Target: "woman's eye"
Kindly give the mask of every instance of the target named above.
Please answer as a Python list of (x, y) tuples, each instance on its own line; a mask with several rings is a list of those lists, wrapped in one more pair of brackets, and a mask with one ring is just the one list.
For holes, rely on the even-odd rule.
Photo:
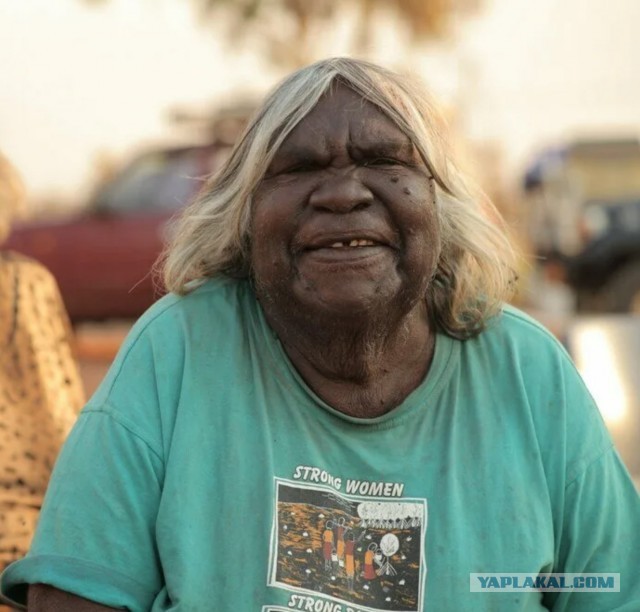
[(364, 160), (363, 165), (368, 167), (375, 166), (382, 166), (399, 165), (400, 163), (399, 161), (391, 158), (383, 157), (378, 157)]
[(297, 161), (292, 161), (288, 163), (283, 162), (273, 163), (267, 173), (268, 176), (288, 175), (309, 172), (316, 170), (319, 166), (319, 164), (315, 162), (306, 160), (301, 160)]
[(311, 164), (305, 163), (303, 164), (299, 164), (291, 166), (285, 169), (284, 173), (300, 173), (312, 171), (315, 167)]

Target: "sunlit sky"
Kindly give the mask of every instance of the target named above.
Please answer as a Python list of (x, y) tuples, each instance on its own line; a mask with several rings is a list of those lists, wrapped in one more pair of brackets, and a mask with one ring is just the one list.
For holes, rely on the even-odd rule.
[[(79, 199), (91, 183), (94, 160), (101, 151), (124, 158), (142, 142), (166, 141), (176, 136), (176, 129), (167, 120), (168, 111), (176, 106), (200, 108), (231, 96), (232, 91), (263, 92), (278, 76), (250, 52), (225, 50), (216, 26), (198, 24), (186, 0), (113, 0), (95, 8), (88, 8), (79, 0), (0, 0), (0, 146), (20, 170), (34, 200), (49, 195)], [(458, 108), (457, 121), (470, 140), (496, 142), (503, 152), (509, 172), (514, 176), (537, 148), (575, 134), (611, 133), (636, 135), (640, 129), (640, 44), (636, 35), (640, 17), (640, 1), (625, 0), (485, 0), (486, 10), (459, 26), (455, 43), (416, 50), (405, 62), (422, 73), (437, 95)], [(393, 40), (384, 39), (375, 59), (399, 65)]]

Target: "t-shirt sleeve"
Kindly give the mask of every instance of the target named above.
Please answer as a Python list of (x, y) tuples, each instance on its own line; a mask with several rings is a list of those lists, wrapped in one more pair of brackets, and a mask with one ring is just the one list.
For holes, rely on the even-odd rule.
[(6, 570), (2, 579), (2, 592), (18, 603), (24, 604), (27, 584), (44, 583), (106, 605), (138, 611), (149, 610), (154, 598), (162, 587), (161, 571), (154, 536), (155, 521), (161, 490), (162, 462), (156, 451), (142, 438), (134, 425), (106, 406), (99, 409), (85, 408), (67, 441), (57, 463), (47, 492), (38, 526), (29, 554)]
[(552, 508), (555, 545), (553, 563), (542, 568), (542, 572), (569, 573), (620, 574), (620, 592), (605, 589), (588, 592), (569, 591), (543, 594), (543, 603), (555, 612), (640, 611), (640, 499), (633, 483), (615, 448), (599, 409), (574, 365), (564, 350), (555, 341), (542, 347), (547, 353), (538, 353), (533, 368), (536, 378), (529, 377), (528, 389), (543, 459)]
[(640, 611), (640, 498), (615, 448), (611, 447), (589, 465), (566, 486), (564, 516), (556, 572), (572, 573), (619, 574), (620, 592), (615, 592), (603, 589), (588, 593), (568, 592), (549, 594), (544, 602), (555, 612), (624, 612)]

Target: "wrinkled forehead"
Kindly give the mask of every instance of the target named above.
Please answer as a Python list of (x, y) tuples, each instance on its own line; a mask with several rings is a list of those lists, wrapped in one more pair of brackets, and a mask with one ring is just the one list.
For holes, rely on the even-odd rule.
[(382, 142), (404, 148), (413, 148), (413, 142), (390, 117), (378, 106), (347, 85), (335, 80), (329, 89), (325, 91), (312, 109), (291, 131), (284, 140), (280, 148), (311, 146), (317, 148), (330, 148), (336, 143), (349, 143), (368, 147)]

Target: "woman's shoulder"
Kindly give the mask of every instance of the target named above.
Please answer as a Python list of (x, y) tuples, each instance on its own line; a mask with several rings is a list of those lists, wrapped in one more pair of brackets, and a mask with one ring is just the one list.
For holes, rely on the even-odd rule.
[(106, 376), (84, 410), (85, 414), (105, 411), (150, 442), (154, 449), (161, 447), (162, 431), (171, 432), (182, 394), (188, 388), (191, 395), (214, 375), (223, 378), (231, 366), (227, 355), (235, 348), (241, 352), (247, 345), (243, 317), (249, 307), (246, 303), (250, 298), (246, 282), (227, 279), (212, 279), (185, 295), (168, 294), (158, 300), (133, 326), (122, 345)]
[[(56, 327), (56, 332), (66, 336), (69, 332), (69, 324), (65, 308), (54, 276), (39, 262), (15, 252), (9, 251), (0, 251), (0, 308), (3, 312), (2, 323), (22, 328), (28, 335), (41, 336), (42, 328)], [(57, 329), (58, 325), (64, 326), (62, 332)]]
[(118, 370), (135, 358), (174, 363), (189, 355), (192, 361), (196, 359), (201, 351), (211, 347), (228, 346), (232, 338), (241, 338), (255, 319), (257, 304), (248, 282), (226, 278), (217, 278), (208, 280), (185, 295), (169, 294), (162, 297), (145, 312), (134, 324), (121, 347), (111, 370)]
[(514, 385), (524, 385), (527, 393), (536, 393), (543, 388), (563, 386), (567, 380), (577, 381), (577, 386), (582, 386), (575, 365), (566, 348), (557, 337), (532, 317), (519, 309), (506, 305), (501, 312), (490, 320), (485, 330), (473, 338), (460, 342), (460, 355), (467, 368), (473, 367), (489, 376), (493, 383), (505, 386)]
[(563, 359), (568, 357), (566, 350), (560, 339), (541, 323), (525, 312), (509, 304), (503, 306), (501, 312), (489, 322), (487, 328), (479, 337), (481, 342), (497, 344), (503, 348), (510, 346), (515, 352), (539, 351), (558, 356)]
[(0, 251), (0, 268), (5, 271), (26, 279), (32, 278), (35, 280), (44, 281), (55, 284), (54, 278), (47, 268), (39, 262), (31, 258), (14, 251)]
[(248, 281), (226, 277), (216, 277), (204, 281), (183, 296), (173, 293), (166, 294), (150, 307), (138, 320), (132, 329), (133, 334), (152, 333), (173, 324), (191, 321), (199, 321), (203, 328), (213, 327), (206, 324), (215, 322), (218, 327), (223, 320), (227, 322), (242, 317), (243, 313), (247, 308), (251, 309), (256, 305), (256, 301)]

